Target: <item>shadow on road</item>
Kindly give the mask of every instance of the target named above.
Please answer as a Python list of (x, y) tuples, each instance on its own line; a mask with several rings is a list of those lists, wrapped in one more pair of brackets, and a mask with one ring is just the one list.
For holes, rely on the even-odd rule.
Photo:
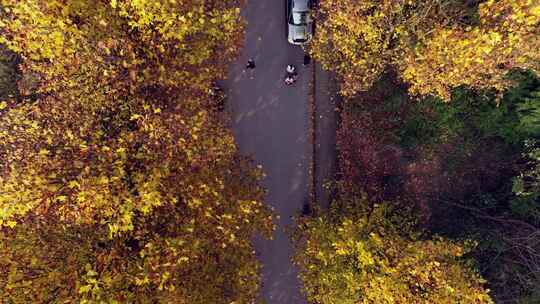
[[(311, 66), (303, 67), (303, 49), (288, 44), (283, 29), (285, 21), (285, 1), (249, 1), (243, 13), (247, 20), (245, 48), (237, 61), (231, 65), (228, 79), (222, 84), (228, 95), (228, 110), (232, 117), (232, 128), (241, 153), (252, 157), (256, 163), (261, 164), (266, 174), (263, 185), (267, 190), (266, 201), (272, 207), (279, 218), (273, 240), (255, 239), (254, 244), (263, 266), (262, 274), (263, 284), (261, 291), (261, 298), (270, 304), (286, 304), (307, 303), (301, 293), (296, 268), (291, 264), (292, 245), (284, 229), (293, 224), (292, 217), (299, 214), (308, 198), (309, 177), (308, 172), (312, 148), (308, 138), (309, 117), (307, 108), (309, 84), (313, 72)], [(287, 86), (284, 82), (286, 64), (296, 64), (299, 74), (299, 80), (292, 86)], [(254, 58), (256, 66), (254, 70), (246, 70), (245, 65), (249, 58)]]

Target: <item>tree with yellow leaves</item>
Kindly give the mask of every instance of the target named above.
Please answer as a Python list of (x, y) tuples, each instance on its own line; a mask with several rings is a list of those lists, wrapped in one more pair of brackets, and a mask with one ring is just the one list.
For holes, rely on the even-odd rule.
[(505, 0), (498, 1), (492, 0), (478, 4), (477, 1), (435, 0), (426, 1), (408, 0), (367, 1), (337, 0), (323, 0), (320, 4), (318, 32), (309, 51), (328, 69), (334, 68), (342, 78), (342, 92), (346, 95), (351, 95), (360, 90), (367, 90), (386, 68), (395, 67), (400, 73), (402, 79), (409, 84), (411, 94), (434, 94), (448, 101), (453, 88), (462, 85), (480, 89), (494, 89), (500, 93), (512, 84), (504, 77), (510, 69), (530, 69), (538, 73), (540, 57), (540, 5), (538, 1), (524, 0), (513, 1)]
[(471, 264), (464, 256), (471, 244), (464, 242), (457, 242), (438, 237), (428, 239), (419, 237), (412, 228), (410, 219), (405, 220), (403, 212), (396, 216), (391, 204), (386, 203), (375, 205), (370, 211), (365, 207), (372, 205), (361, 198), (354, 198), (342, 203), (346, 210), (335, 208), (330, 214), (318, 217), (304, 218), (297, 233), (298, 246), (295, 260), (300, 269), (300, 277), (304, 285), (304, 290), (309, 301), (322, 304), (393, 304), (397, 303), (442, 304), (465, 303), (476, 304), (493, 302), (483, 285), (484, 281), (473, 269)]
[(251, 303), (256, 297), (259, 279), (258, 266), (250, 240), (255, 233), (270, 234), (273, 227), (270, 211), (262, 204), (263, 192), (258, 183), (263, 173), (237, 154), (232, 135), (207, 108), (210, 81), (225, 73), (225, 64), (236, 53), (242, 30), (237, 2), (181, 1), (72, 1), (0, 0), (0, 41), (22, 58), (19, 99), (0, 101), (0, 298), (7, 303), (79, 302), (84, 303)]
[(210, 80), (225, 76), (227, 63), (237, 52), (243, 26), (239, 13), (239, 1), (211, 1), (193, 0), (171, 1), (111, 1), (105, 0), (97, 1), (75, 0), (66, 1), (14, 0), (1, 0), (0, 42), (26, 59), (22, 67), (28, 81), (22, 84), (34, 84), (30, 88), (42, 93), (57, 92), (76, 87), (88, 94), (106, 90), (108, 94), (146, 88), (158, 85), (179, 88), (185, 86), (197, 88), (207, 87)]

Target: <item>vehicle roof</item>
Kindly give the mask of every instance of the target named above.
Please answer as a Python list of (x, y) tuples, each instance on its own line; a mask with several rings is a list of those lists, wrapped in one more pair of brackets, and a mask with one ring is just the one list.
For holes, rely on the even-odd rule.
[(293, 11), (308, 11), (309, 9), (309, 0), (292, 0), (293, 4)]
[(306, 39), (307, 37), (307, 27), (302, 25), (290, 25), (289, 28), (289, 32), (292, 38), (292, 39), (296, 40), (297, 39)]

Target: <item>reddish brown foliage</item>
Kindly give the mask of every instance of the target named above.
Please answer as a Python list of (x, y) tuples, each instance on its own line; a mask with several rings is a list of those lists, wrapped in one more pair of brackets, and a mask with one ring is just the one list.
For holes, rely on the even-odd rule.
[(409, 118), (409, 109), (413, 102), (406, 95), (406, 88), (396, 81), (394, 75), (386, 75), (375, 87), (351, 100), (344, 107), (341, 126), (338, 132), (338, 143), (340, 154), (340, 167), (344, 182), (353, 194), (361, 191), (366, 192), (372, 201), (401, 199), (414, 202), (422, 218), (427, 220), (432, 214), (442, 212), (436, 202), (442, 196), (460, 200), (471, 194), (494, 191), (500, 186), (500, 181), (511, 175), (510, 160), (502, 160), (508, 153), (498, 139), (485, 139), (468, 147), (462, 138), (449, 138), (436, 145), (425, 144), (412, 148), (405, 148), (399, 145), (399, 132)]
[[(393, 93), (384, 88), (376, 87), (372, 90), (367, 92), (345, 105), (345, 109), (342, 114), (342, 123), (338, 133), (338, 145), (340, 153), (340, 165), (344, 180), (352, 191), (365, 191), (372, 201), (393, 199), (401, 191), (398, 183), (393, 182), (394, 178), (402, 174), (401, 166), (403, 155), (403, 150), (394, 143), (392, 132), (398, 125), (402, 113), (380, 109), (381, 104)], [(375, 110), (366, 112), (366, 108)]]
[(388, 181), (393, 176), (399, 175), (401, 170), (399, 165), (401, 157), (401, 151), (397, 146), (386, 143), (382, 137), (378, 136), (370, 126), (374, 122), (370, 117), (352, 118), (350, 114), (344, 112), (342, 126), (338, 133), (339, 139), (341, 169), (346, 182), (351, 185), (359, 187), (368, 194), (372, 200), (390, 199), (397, 191), (396, 187), (392, 187)]

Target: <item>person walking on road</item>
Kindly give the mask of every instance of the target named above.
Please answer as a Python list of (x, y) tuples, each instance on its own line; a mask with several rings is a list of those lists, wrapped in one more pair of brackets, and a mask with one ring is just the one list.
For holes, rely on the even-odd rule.
[(296, 81), (297, 77), (296, 67), (293, 65), (289, 64), (286, 68), (286, 73), (285, 82), (287, 85), (291, 85)]
[(254, 69), (255, 67), (255, 63), (253, 59), (251, 58), (249, 59), (248, 60), (246, 65), (246, 69)]
[(304, 55), (303, 66), (305, 66), (309, 65), (310, 61), (311, 63), (311, 58), (309, 54), (306, 54)]
[(292, 85), (295, 81), (295, 77), (294, 79), (291, 75), (287, 75), (285, 79), (285, 84), (288, 85)]
[(287, 74), (290, 75), (295, 75), (296, 73), (296, 69), (294, 65), (289, 65), (291, 64), (287, 65), (286, 70)]

